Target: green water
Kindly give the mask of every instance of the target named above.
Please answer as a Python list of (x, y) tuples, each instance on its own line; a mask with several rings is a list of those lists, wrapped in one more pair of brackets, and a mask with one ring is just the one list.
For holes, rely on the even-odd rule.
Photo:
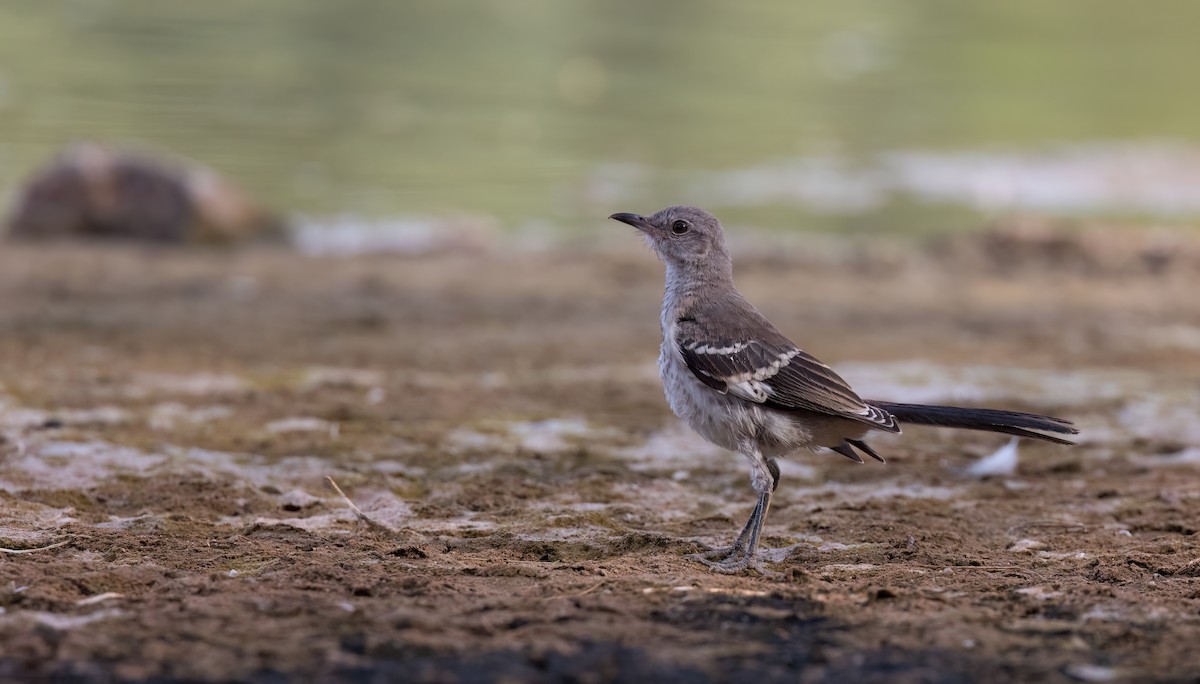
[(836, 160), (838, 168), (869, 169), (888, 151), (1024, 154), (1063, 144), (1160, 144), (1185, 148), (1200, 142), (1200, 89), (1195, 88), (1199, 51), (1200, 3), (1093, 0), (743, 2), (594, 0), (416, 0), (99, 1), (8, 0), (0, 5), (0, 186), (10, 187), (65, 143), (83, 139), (129, 142), (193, 157), (221, 170), (268, 204), (299, 214), (375, 217), (469, 213), (493, 216), (510, 228), (537, 223), (564, 230), (584, 229), (614, 210), (647, 211), (677, 200), (703, 201), (726, 214), (773, 225), (842, 229), (921, 230), (970, 224), (989, 210), (918, 196), (887, 196), (865, 207), (823, 207), (787, 198), (735, 201), (696, 190), (696, 177), (816, 158)]

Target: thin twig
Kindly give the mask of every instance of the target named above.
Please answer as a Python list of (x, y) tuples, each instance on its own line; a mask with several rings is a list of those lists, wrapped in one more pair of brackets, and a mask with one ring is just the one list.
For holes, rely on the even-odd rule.
[(100, 594), (84, 598), (76, 601), (75, 605), (80, 606), (85, 606), (100, 603), (107, 600), (124, 598), (124, 595), (116, 592), (105, 592)]
[(574, 597), (581, 597), (586, 595), (600, 588), (608, 583), (608, 580), (603, 580), (574, 595)]
[(363, 522), (370, 529), (384, 532), (393, 535), (400, 533), (388, 526), (374, 520), (365, 514), (345, 493), (331, 476), (327, 476), (327, 480), (333, 488), (343, 499), (359, 521)]
[(578, 593), (562, 594), (558, 594), (546, 597), (547, 600), (566, 599), (572, 599), (581, 597), (589, 594), (609, 583), (610, 579), (606, 579), (591, 585)]
[(72, 541), (69, 538), (46, 546), (34, 548), (20, 549), (13, 549), (0, 547), (0, 553), (11, 554), (25, 554), (48, 550), (58, 548), (66, 545)]
[(1085, 523), (1069, 521), (1041, 520), (1039, 521), (1030, 521), (1011, 527), (1006, 531), (1010, 534), (1014, 534), (1018, 531), (1023, 531), (1033, 529), (1081, 529), (1085, 531), (1089, 528)]

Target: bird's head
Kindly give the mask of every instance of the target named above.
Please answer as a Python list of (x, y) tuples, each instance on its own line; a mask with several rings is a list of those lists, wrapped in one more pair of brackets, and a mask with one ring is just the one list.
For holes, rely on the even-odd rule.
[(731, 268), (729, 254), (725, 244), (723, 228), (716, 217), (704, 210), (689, 206), (671, 206), (649, 216), (627, 213), (614, 213), (610, 218), (632, 226), (644, 235), (648, 243), (666, 264), (688, 271), (713, 271), (728, 272)]

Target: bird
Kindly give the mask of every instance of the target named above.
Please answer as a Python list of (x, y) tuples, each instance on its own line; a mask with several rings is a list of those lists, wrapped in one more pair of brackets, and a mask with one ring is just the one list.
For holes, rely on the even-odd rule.
[(689, 556), (716, 571), (731, 574), (762, 567), (755, 559), (764, 522), (780, 477), (779, 459), (795, 452), (829, 449), (858, 463), (865, 463), (860, 453), (884, 463), (884, 459), (863, 439), (869, 432), (900, 433), (902, 423), (988, 431), (1072, 445), (1072, 440), (1057, 435), (1079, 434), (1071, 421), (1049, 416), (1004, 410), (863, 400), (836, 372), (787, 338), (734, 287), (733, 266), (722, 225), (714, 215), (695, 206), (671, 206), (647, 216), (631, 213), (614, 213), (609, 218), (636, 228), (666, 267), (661, 314), (662, 339), (657, 367), (671, 410), (705, 440), (746, 457), (757, 502), (745, 526), (731, 546)]

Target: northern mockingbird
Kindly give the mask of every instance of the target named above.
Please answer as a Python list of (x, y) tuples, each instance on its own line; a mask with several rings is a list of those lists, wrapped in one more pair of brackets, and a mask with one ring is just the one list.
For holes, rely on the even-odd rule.
[(609, 217), (639, 230), (667, 267), (661, 317), (662, 341), (658, 365), (667, 400), (675, 414), (706, 440), (742, 454), (749, 462), (752, 485), (759, 499), (747, 523), (731, 547), (693, 556), (713, 569), (727, 573), (741, 571), (752, 564), (761, 531), (780, 472), (776, 459), (795, 451), (825, 447), (859, 463), (864, 462), (857, 450), (881, 462), (885, 460), (861, 439), (873, 430), (900, 434), (902, 423), (991, 431), (1071, 445), (1073, 441), (1044, 433), (1078, 434), (1071, 422), (1048, 416), (1000, 410), (895, 403), (861, 399), (839, 375), (781, 334), (734, 286), (731, 261), (720, 222), (712, 215), (696, 207), (672, 206), (650, 216), (616, 213)]

